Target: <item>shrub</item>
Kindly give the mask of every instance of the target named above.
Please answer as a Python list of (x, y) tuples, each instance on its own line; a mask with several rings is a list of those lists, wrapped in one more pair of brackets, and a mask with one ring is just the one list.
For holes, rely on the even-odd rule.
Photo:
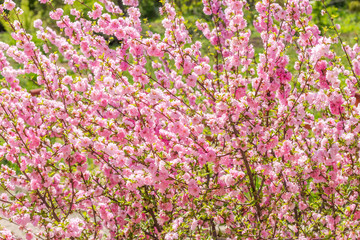
[[(360, 47), (343, 45), (343, 56), (334, 54), (333, 48), (341, 39), (337, 36), (321, 35), (318, 27), (310, 22), (312, 9), (308, 0), (288, 0), (284, 6), (265, 0), (256, 4), (256, 20), (252, 23), (244, 20), (248, 6), (244, 0), (203, 0), (203, 10), (212, 22), (199, 20), (196, 25), (206, 39), (202, 42), (192, 39), (182, 16), (177, 15), (172, 2), (166, 2), (160, 10), (165, 34), (143, 33), (137, 0), (123, 0), (124, 8), (120, 8), (111, 1), (103, 0), (90, 6), (82, 4), (83, 11), (77, 11), (78, 4), (71, 0), (64, 3), (72, 6), (70, 13), (59, 8), (50, 13), (58, 28), (52, 29), (43, 25), (41, 20), (35, 20), (36, 36), (29, 35), (20, 21), (10, 21), (8, 15), (17, 16), (23, 14), (11, 0), (6, 0), (0, 7), (2, 16), (10, 25), (16, 45), (0, 44), (0, 69), (3, 79), (0, 94), (0, 158), (10, 163), (1, 166), (0, 183), (2, 190), (0, 197), (2, 218), (18, 225), (28, 239), (215, 239), (219, 236), (230, 239), (294, 239), (359, 238), (359, 120), (360, 108), (355, 105), (360, 75)], [(33, 79), (44, 89), (37, 95), (21, 87), (18, 77)], [(255, 52), (252, 42), (251, 27), (260, 33), (262, 47)], [(8, 230), (1, 230), (2, 238), (15, 239)], [(293, 62), (288, 56), (288, 51), (296, 51), (298, 59)], [(110, 39), (117, 39), (120, 45), (109, 47)], [(211, 48), (202, 49), (203, 44)]]

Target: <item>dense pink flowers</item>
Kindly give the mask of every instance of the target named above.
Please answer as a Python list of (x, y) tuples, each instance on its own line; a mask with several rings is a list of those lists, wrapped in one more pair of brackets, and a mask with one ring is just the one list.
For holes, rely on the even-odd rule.
[[(360, 166), (358, 162), (359, 153), (360, 113), (359, 100), (360, 46), (342, 46), (346, 57), (342, 59), (334, 52), (334, 45), (340, 42), (337, 37), (322, 35), (318, 27), (311, 23), (312, 6), (308, 0), (289, 0), (283, 5), (267, 0), (257, 1), (254, 22), (247, 21), (247, 3), (243, 0), (203, 0), (203, 9), (208, 18), (195, 23), (204, 39), (193, 39), (184, 18), (179, 15), (171, 2), (166, 2), (161, 10), (163, 33), (143, 32), (138, 0), (123, 0), (124, 9), (107, 0), (100, 0), (83, 13), (76, 9), (54, 9), (49, 15), (59, 29), (47, 28), (40, 19), (35, 21), (36, 34), (30, 36), (18, 21), (9, 21), (14, 30), (11, 34), (17, 45), (0, 44), (0, 68), (2, 76), (0, 94), (0, 159), (5, 162), (0, 168), (1, 202), (1, 218), (18, 225), (28, 239), (204, 239), (222, 237), (229, 239), (287, 239), (360, 239), (359, 182)], [(23, 89), (21, 79), (31, 77), (42, 89), (32, 94)], [(17, 15), (15, 2), (5, 1), (0, 7)], [(0, 238), (16, 239), (10, 231), (0, 229)], [(260, 34), (255, 40), (249, 28), (252, 24)], [(297, 60), (289, 56), (288, 48), (295, 49)], [(119, 43), (111, 47), (109, 39)], [(66, 0), (65, 4), (74, 4), (72, 0)]]
[(9, 10), (10, 11), (14, 9), (16, 5), (12, 0), (6, 0), (5, 2), (4, 0), (3, 9)]

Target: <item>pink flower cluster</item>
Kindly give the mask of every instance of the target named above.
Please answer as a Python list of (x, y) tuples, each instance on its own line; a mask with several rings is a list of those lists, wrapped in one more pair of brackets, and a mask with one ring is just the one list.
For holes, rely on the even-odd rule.
[[(45, 27), (40, 19), (35, 21), (36, 37), (28, 33), (19, 22), (6, 18), (8, 10), (18, 14), (13, 1), (7, 0), (0, 6), (2, 16), (14, 29), (11, 35), (17, 44), (0, 43), (0, 70), (2, 76), (0, 94), (0, 159), (5, 163), (0, 167), (1, 204), (0, 217), (17, 225), (30, 239), (202, 239), (222, 237), (229, 239), (360, 239), (359, 155), (360, 109), (355, 103), (360, 81), (360, 46), (342, 45), (346, 58), (336, 56), (333, 45), (339, 44), (338, 37), (322, 35), (317, 26), (311, 23), (312, 6), (308, 0), (289, 0), (283, 5), (267, 0), (257, 1), (255, 22), (247, 21), (248, 8), (245, 0), (203, 0), (204, 13), (208, 16), (207, 20), (198, 20), (196, 26), (204, 37), (202, 41), (193, 39), (184, 18), (177, 13), (171, 1), (165, 3), (161, 9), (164, 33), (143, 32), (138, 0), (123, 0), (124, 10), (109, 0), (100, 0), (82, 14), (75, 7), (69, 11), (59, 8), (49, 13), (59, 29)], [(19, 79), (32, 77), (42, 89), (39, 95), (33, 96), (23, 88)], [(10, 231), (0, 230), (2, 239), (16, 239)], [(289, 49), (295, 50), (298, 57), (295, 61), (288, 56)], [(261, 37), (255, 40), (250, 29), (252, 24)], [(256, 52), (252, 43), (257, 41), (262, 47)], [(119, 45), (110, 47), (109, 39), (117, 40)], [(66, 0), (65, 4), (74, 4), (73, 0)]]

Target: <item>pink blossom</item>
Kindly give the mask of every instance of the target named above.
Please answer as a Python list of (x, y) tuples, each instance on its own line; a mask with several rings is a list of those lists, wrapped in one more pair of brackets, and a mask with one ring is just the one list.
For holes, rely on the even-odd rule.
[(37, 28), (41, 28), (41, 25), (44, 23), (39, 19), (38, 19), (34, 21), (34, 27)]
[(60, 8), (59, 8), (54, 11), (50, 13), (50, 17), (55, 20), (60, 20), (61, 16), (62, 16), (64, 11)]
[(178, 239), (179, 235), (178, 237), (178, 233), (170, 232), (166, 234), (165, 239), (166, 240), (173, 240)]
[(83, 229), (84, 228), (84, 224), (82, 220), (78, 218), (71, 218), (68, 222), (66, 234), (65, 233), (66, 237), (80, 237)]
[(125, 5), (134, 6), (138, 6), (138, 0), (123, 0), (123, 4)]
[(14, 9), (16, 5), (12, 0), (5, 0), (4, 3), (4, 9), (8, 10), (10, 11)]

